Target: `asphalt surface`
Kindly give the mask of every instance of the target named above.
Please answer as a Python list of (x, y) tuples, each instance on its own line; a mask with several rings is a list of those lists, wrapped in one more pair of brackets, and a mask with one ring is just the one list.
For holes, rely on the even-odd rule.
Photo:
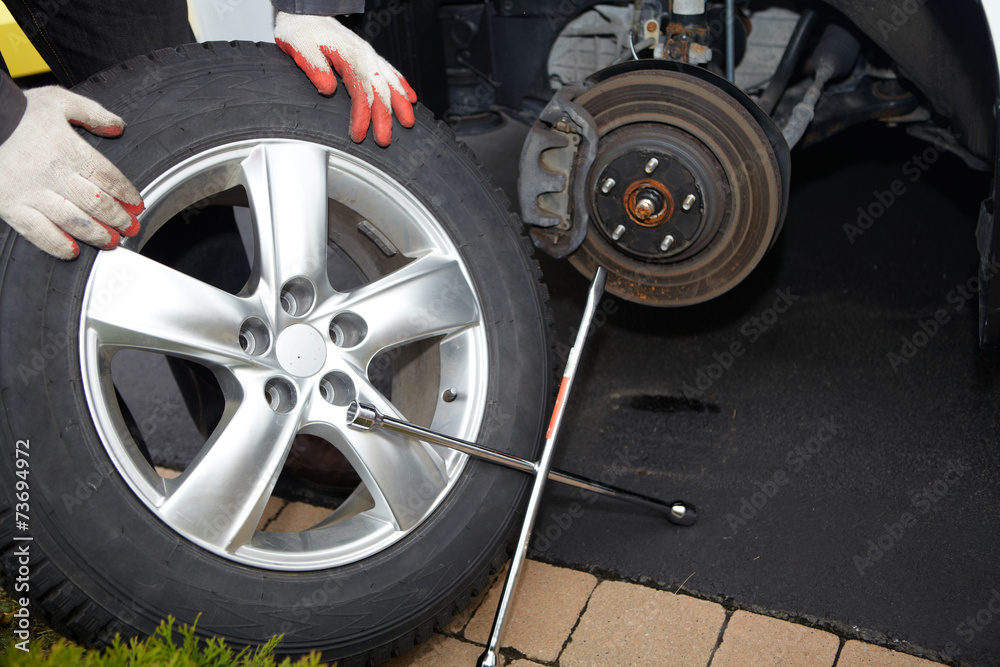
[[(933, 152), (922, 170), (913, 160), (929, 147), (889, 128), (853, 129), (821, 146), (793, 154), (793, 187), (785, 229), (764, 262), (743, 284), (714, 302), (682, 309), (652, 309), (607, 297), (601, 306), (570, 404), (555, 465), (666, 500), (683, 499), (698, 507), (698, 524), (681, 529), (646, 511), (552, 487), (540, 513), (531, 556), (550, 562), (693, 593), (744, 608), (782, 615), (893, 647), (904, 641), (970, 665), (1000, 664), (1000, 509), (998, 438), (1000, 353), (980, 351), (977, 344), (977, 301), (967, 282), (977, 274), (974, 225), (989, 180), (950, 156)], [(156, 460), (191, 458), (170, 443), (200, 443), (175, 390), (166, 384), (157, 392), (143, 391), (142, 430)], [(582, 311), (588, 284), (567, 262), (541, 257), (563, 351), (569, 347)], [(512, 124), (466, 139), (515, 202), (518, 155), (526, 127)], [(160, 356), (133, 354), (116, 378), (124, 396), (136, 395), (144, 377), (170, 377)], [(859, 207), (877, 212), (897, 181), (894, 199), (862, 234), (847, 234), (844, 224), (857, 224)]]
[[(696, 307), (657, 310), (612, 299), (603, 302), (569, 408), (555, 465), (667, 500), (683, 499), (698, 506), (700, 521), (691, 528), (676, 527), (648, 512), (563, 489), (550, 489), (537, 524), (531, 555), (543, 560), (688, 591), (751, 609), (773, 612), (892, 646), (908, 642), (957, 663), (1000, 664), (1000, 575), (998, 571), (1000, 354), (977, 347), (977, 318), (975, 223), (989, 180), (955, 159), (893, 130), (876, 126), (852, 130), (827, 143), (793, 154), (793, 184), (788, 217), (779, 241), (750, 279), (719, 299)], [(543, 258), (561, 344), (569, 346), (584, 304), (587, 284), (567, 263)], [(519, 127), (511, 126), (490, 136), (468, 139), (508, 192), (514, 187)], [(859, 207), (876, 215), (866, 230), (858, 226)]]

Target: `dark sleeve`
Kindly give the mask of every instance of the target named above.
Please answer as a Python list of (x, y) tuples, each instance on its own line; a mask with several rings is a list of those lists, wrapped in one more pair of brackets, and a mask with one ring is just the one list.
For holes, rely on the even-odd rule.
[(275, 9), (283, 12), (296, 14), (337, 15), (359, 13), (364, 12), (365, 0), (271, 0), (272, 4)]
[(23, 93), (10, 77), (0, 72), (0, 143), (6, 141), (20, 122), (26, 107), (26, 99)]

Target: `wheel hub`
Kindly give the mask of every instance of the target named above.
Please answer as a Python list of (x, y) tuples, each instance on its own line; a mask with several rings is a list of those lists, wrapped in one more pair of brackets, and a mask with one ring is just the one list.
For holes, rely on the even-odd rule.
[[(702, 248), (719, 227), (720, 202), (725, 207), (725, 192), (717, 186), (722, 172), (713, 156), (701, 146), (674, 128), (658, 123), (642, 123), (623, 127), (607, 134), (602, 140), (593, 171), (593, 185), (590, 206), (594, 213), (593, 222), (613, 251), (639, 261), (662, 263), (689, 256)], [(604, 183), (623, 183), (605, 192)]]
[(774, 147), (759, 124), (727, 90), (683, 73), (657, 70), (635, 70), (601, 79), (573, 100), (592, 116), (599, 136), (595, 158), (587, 175), (589, 226), (584, 242), (568, 259), (588, 277), (601, 265), (609, 270), (608, 291), (631, 301), (658, 306), (686, 305), (709, 300), (738, 284), (756, 266), (776, 235), (782, 207), (783, 182)]

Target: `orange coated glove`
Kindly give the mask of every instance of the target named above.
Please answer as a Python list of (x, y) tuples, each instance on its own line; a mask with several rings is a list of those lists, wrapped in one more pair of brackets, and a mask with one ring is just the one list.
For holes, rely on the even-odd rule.
[(350, 132), (352, 140), (359, 143), (363, 141), (371, 124), (376, 144), (387, 147), (391, 141), (393, 111), (403, 127), (412, 127), (414, 123), (413, 105), (416, 101), (416, 95), (403, 76), (360, 37), (330, 16), (304, 15), (277, 12), (274, 35), (277, 44), (305, 73), (321, 94), (331, 95), (337, 87), (334, 71), (343, 79), (352, 101), (351, 124)]

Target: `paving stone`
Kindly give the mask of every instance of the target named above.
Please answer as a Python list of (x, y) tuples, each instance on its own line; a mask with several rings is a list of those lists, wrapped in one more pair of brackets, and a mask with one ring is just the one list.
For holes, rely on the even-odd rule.
[(561, 667), (589, 667), (595, 665), (654, 665), (658, 667), (707, 665), (725, 618), (723, 606), (690, 597), (621, 582), (603, 582), (596, 588), (582, 617), (559, 661)]
[(731, 617), (722, 641), (711, 663), (712, 667), (743, 667), (785, 665), (800, 667), (832, 667), (840, 642), (838, 636), (823, 631), (765, 616), (744, 611), (737, 611)]
[(314, 525), (327, 517), (332, 513), (331, 509), (314, 506), (299, 502), (293, 502), (287, 504), (267, 527), (267, 532), (289, 533), (302, 531)]
[(940, 664), (931, 661), (891, 650), (886, 648), (853, 640), (846, 642), (837, 663), (837, 667), (928, 667)]
[[(597, 578), (590, 574), (528, 560), (522, 573), (502, 643), (519, 651), (527, 657), (545, 662), (555, 661), (571, 632), (597, 583)], [(496, 581), (465, 630), (465, 639), (484, 644), (488, 639), (503, 584), (502, 578)]]
[(263, 513), (256, 529), (262, 532), (268, 525), (281, 511), (287, 503), (286, 500), (272, 496), (267, 502)]
[(385, 667), (474, 667), (483, 651), (482, 647), (435, 633), (432, 637), (405, 654), (393, 659)]

